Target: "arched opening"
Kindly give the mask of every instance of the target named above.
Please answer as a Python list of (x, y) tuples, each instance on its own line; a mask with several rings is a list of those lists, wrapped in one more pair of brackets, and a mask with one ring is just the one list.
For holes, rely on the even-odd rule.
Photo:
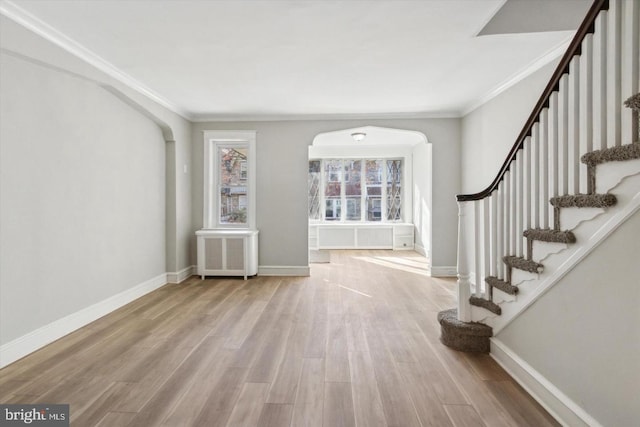
[(317, 134), (309, 148), (309, 192), (308, 196), (309, 230), (309, 262), (328, 262), (327, 251), (333, 249), (377, 249), (414, 250), (429, 258), (431, 250), (432, 174), (432, 160), (431, 145), (424, 134), (417, 131), (369, 126), (364, 126)]

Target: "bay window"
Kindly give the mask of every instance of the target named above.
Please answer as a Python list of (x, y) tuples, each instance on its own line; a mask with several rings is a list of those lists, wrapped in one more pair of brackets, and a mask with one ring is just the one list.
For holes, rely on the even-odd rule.
[[(402, 160), (398, 159), (314, 159), (309, 161), (309, 169), (308, 184), (309, 220), (314, 221), (357, 222), (402, 222), (402, 201), (403, 195), (402, 179), (403, 175)], [(319, 209), (324, 205), (324, 210)]]

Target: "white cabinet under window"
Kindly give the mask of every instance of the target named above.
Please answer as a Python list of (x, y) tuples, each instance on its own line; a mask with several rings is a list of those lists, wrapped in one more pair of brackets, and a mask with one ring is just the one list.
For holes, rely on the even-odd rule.
[(414, 249), (414, 228), (415, 228), (413, 224), (394, 224), (393, 241), (393, 250), (405, 250)]
[(242, 276), (246, 279), (250, 276), (256, 275), (258, 271), (258, 230), (200, 230), (196, 232), (197, 239), (198, 269), (197, 274), (203, 278), (207, 276)]
[(258, 232), (255, 228), (256, 224), (256, 178), (255, 131), (204, 131), (204, 194), (203, 229), (196, 232), (197, 244), (198, 276), (242, 276), (246, 278), (258, 273)]
[(414, 225), (409, 223), (377, 224), (335, 223), (336, 224), (318, 223), (309, 225), (309, 249), (381, 249), (410, 250), (414, 249)]

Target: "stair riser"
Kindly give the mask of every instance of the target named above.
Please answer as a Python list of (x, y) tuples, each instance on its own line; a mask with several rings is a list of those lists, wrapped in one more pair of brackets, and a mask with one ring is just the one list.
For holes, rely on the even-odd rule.
[(456, 350), (467, 352), (482, 353), (488, 353), (490, 350), (490, 338), (493, 334), (491, 328), (483, 324), (462, 322), (457, 319), (457, 310), (446, 310), (438, 313), (438, 320), (441, 326), (441, 342), (447, 346)]
[(563, 251), (572, 246), (564, 243), (546, 242), (536, 241), (533, 247), (533, 258), (541, 263), (547, 267), (547, 259), (551, 256), (559, 253)]
[(596, 184), (595, 191), (598, 193), (603, 193), (610, 192), (626, 178), (631, 177), (640, 173), (640, 159), (633, 160), (622, 162), (614, 162), (598, 165), (596, 172)]
[(445, 326), (441, 326), (441, 342), (445, 345), (455, 350), (474, 353), (490, 353), (490, 337), (478, 337), (458, 334), (456, 330)]

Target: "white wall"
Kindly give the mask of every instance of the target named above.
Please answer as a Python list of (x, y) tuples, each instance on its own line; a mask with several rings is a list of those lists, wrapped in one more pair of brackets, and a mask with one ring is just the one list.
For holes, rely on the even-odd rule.
[(154, 102), (138, 91), (134, 90), (60, 47), (2, 16), (0, 20), (0, 42), (6, 53), (32, 61), (67, 74), (75, 75), (79, 78), (102, 88), (162, 128), (165, 140), (173, 141), (166, 144), (167, 157), (166, 210), (166, 258), (167, 271), (171, 272), (178, 271), (192, 265), (190, 246), (192, 233), (191, 212), (191, 127), (189, 122), (177, 114)]
[(190, 176), (182, 171), (190, 172), (190, 123), (50, 42), (1, 16), (0, 134), (0, 362), (5, 363), (92, 320), (93, 315), (113, 308), (138, 295), (151, 284), (165, 283), (167, 269), (174, 272), (190, 266), (191, 212)]
[[(460, 189), (460, 119), (392, 119), (386, 120), (324, 120), (264, 122), (214, 122), (196, 123), (193, 127), (193, 154), (194, 164), (192, 188), (194, 231), (202, 226), (202, 204), (203, 130), (257, 130), (258, 179), (257, 198), (257, 220), (260, 233), (260, 247), (259, 262), (260, 266), (293, 266), (306, 267), (308, 263), (308, 225), (307, 202), (308, 147), (315, 136), (321, 133), (370, 125), (391, 128), (412, 130), (422, 132), (433, 147), (433, 232), (432, 265), (445, 267), (456, 266), (457, 224), (457, 209), (455, 198)], [(195, 257), (195, 243), (192, 248)]]
[(640, 266), (638, 262), (640, 227), (640, 210), (628, 220), (559, 282), (520, 316), (498, 334), (497, 338), (603, 426), (626, 426), (637, 425), (640, 418), (640, 311)]
[(462, 192), (467, 194), (479, 192), (489, 186), (498, 173), (502, 165), (535, 105), (551, 77), (560, 58), (558, 58), (535, 72), (481, 106), (464, 116), (462, 120)]
[(1, 54), (1, 152), (0, 262), (1, 292), (0, 339), (5, 343), (165, 272), (165, 147), (161, 130), (153, 123), (99, 87), (76, 78), (6, 54)]
[(432, 212), (433, 208), (432, 201), (432, 144), (420, 144), (413, 147), (413, 221), (416, 230), (415, 237), (416, 248), (430, 258), (432, 234)]

